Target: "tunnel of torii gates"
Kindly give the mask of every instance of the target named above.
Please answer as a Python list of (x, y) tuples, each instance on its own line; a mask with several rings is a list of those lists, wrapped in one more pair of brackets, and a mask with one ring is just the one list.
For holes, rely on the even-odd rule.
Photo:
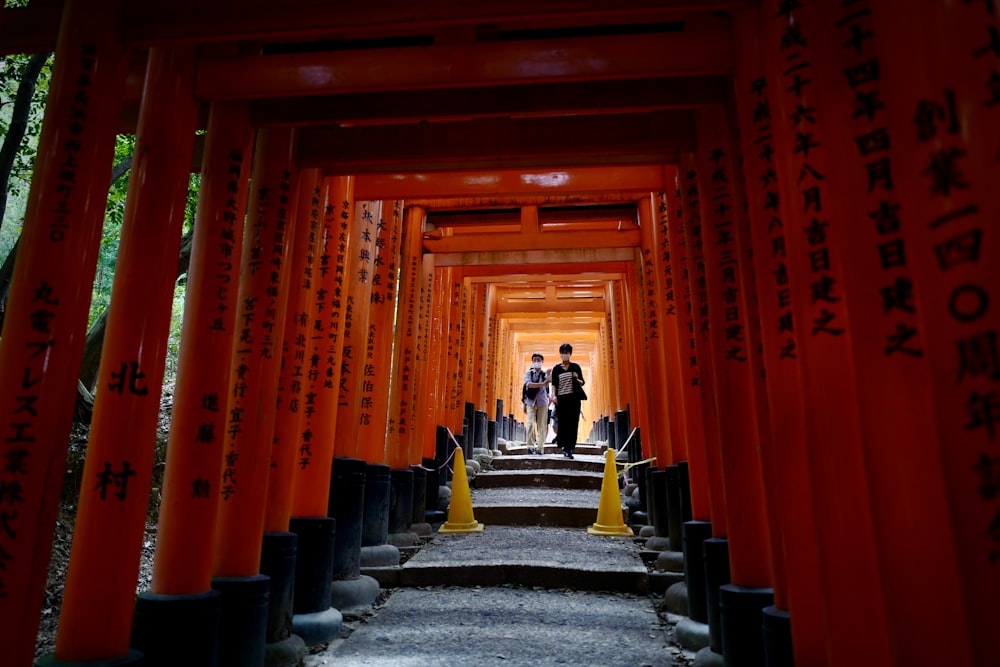
[[(263, 545), (298, 534), (298, 567), (355, 538), (340, 531), (373, 495), (438, 470), (438, 426), (461, 436), (467, 403), (509, 435), (520, 418), (520, 380), (533, 351), (555, 364), (559, 343), (570, 342), (589, 382), (582, 434), (607, 439), (608, 418), (625, 411), (657, 468), (686, 465), (690, 482), (690, 537), (724, 544), (729, 562), (728, 607), (727, 633), (787, 632), (798, 665), (996, 665), (1000, 586), (1000, 374), (997, 333), (1000, 124), (1000, 11), (996, 2), (666, 0), (367, 3), (66, 0), (0, 10), (0, 51), (57, 53), (0, 347), (0, 643), (3, 665), (31, 665), (60, 491), (116, 132), (138, 135), (54, 661), (125, 665), (143, 651), (148, 664), (166, 664), (162, 652), (218, 626), (257, 642), (238, 602), (261, 591)], [(192, 168), (201, 179), (151, 591), (138, 598), (146, 614), (189, 635), (130, 639), (185, 193)], [(357, 575), (357, 552), (349, 550), (329, 571)], [(297, 590), (329, 592), (330, 576), (321, 574)], [(215, 664), (208, 647), (191, 664)]]

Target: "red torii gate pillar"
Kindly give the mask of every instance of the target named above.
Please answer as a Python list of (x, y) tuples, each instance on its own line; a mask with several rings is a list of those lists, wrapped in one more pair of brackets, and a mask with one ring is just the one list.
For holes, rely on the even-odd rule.
[(172, 299), (197, 113), (193, 97), (194, 49), (151, 50), (137, 136), (136, 158), (130, 182), (109, 318), (98, 378), (101, 385), (96, 397), (72, 549), (54, 657), (63, 663), (116, 658), (128, 654), (137, 579), (146, 515)]
[[(684, 265), (690, 291), (691, 311), (692, 379), (696, 378), (698, 391), (689, 393), (688, 423), (699, 419), (704, 432), (702, 447), (706, 463), (712, 536), (704, 540), (706, 612), (710, 633), (710, 649), (717, 653), (722, 653), (721, 628), (719, 614), (719, 587), (730, 582), (729, 568), (727, 507), (722, 476), (722, 462), (719, 444), (718, 408), (714, 388), (714, 362), (709, 341), (709, 312), (701, 199), (707, 195), (700, 192), (694, 154), (682, 154), (679, 167), (679, 179), (681, 207), (680, 224), (686, 250)], [(700, 407), (700, 414), (692, 412)]]
[(271, 442), (274, 430), (281, 345), (285, 321), (291, 238), (294, 230), (298, 175), (294, 162), (296, 132), (292, 128), (258, 130), (257, 135), (247, 229), (243, 246), (236, 335), (233, 346), (225, 419), (226, 424), (219, 518), (217, 527), (213, 586), (222, 592), (222, 629), (220, 635), (220, 664), (259, 664), (264, 658), (268, 606), (261, 604), (272, 584), (260, 571)]
[[(3, 377), (21, 379), (0, 384), (0, 411), (4, 416), (3, 466), (0, 481), (5, 507), (0, 513), (5, 530), (0, 533), (0, 550), (6, 566), (0, 578), (0, 644), (14, 667), (32, 664), (49, 562), (88, 316), (91, 287), (99, 249), (103, 216), (128, 59), (119, 39), (121, 4), (118, 0), (91, 3), (69, 0), (63, 11), (49, 95), (16, 266), (14, 271), (0, 348), (0, 367)], [(81, 93), (98, 104), (83, 105), (75, 98)], [(39, 324), (29, 314), (38, 310), (47, 314)], [(83, 112), (87, 121), (77, 123), (74, 117)], [(74, 186), (66, 181), (68, 169)]]
[[(136, 605), (133, 643), (149, 657), (155, 653), (160, 660), (178, 659), (175, 652), (184, 651), (184, 659), (193, 660), (185, 645), (218, 647), (219, 593), (211, 588), (212, 563), (218, 506), (219, 479), (222, 473), (225, 411), (220, 408), (220, 399), (228, 395), (232, 346), (235, 332), (237, 295), (253, 137), (246, 105), (216, 102), (210, 109), (199, 200), (194, 226), (178, 366), (150, 594), (141, 594)], [(177, 642), (178, 633), (189, 638), (183, 645)]]
[[(930, 375), (921, 384), (931, 392), (936, 439), (924, 432), (914, 452), (904, 440), (894, 449), (913, 477), (895, 500), (902, 506), (919, 491), (920, 479), (933, 482), (921, 508), (930, 516), (907, 515), (894, 531), (880, 530), (876, 538), (912, 540), (922, 537), (915, 527), (929, 518), (933, 521), (934, 557), (947, 556), (940, 567), (956, 562), (961, 600), (942, 590), (944, 601), (961, 604), (965, 613), (951, 607), (935, 631), (942, 636), (967, 628), (971, 665), (997, 661), (997, 600), (1000, 596), (1000, 445), (996, 436), (1000, 419), (1000, 309), (997, 304), (1000, 281), (998, 232), (1000, 209), (995, 186), (1000, 182), (1000, 7), (994, 2), (931, 3), (907, 18), (902, 31), (897, 20), (906, 7), (894, 0), (872, 2), (871, 24), (860, 24), (875, 34), (867, 59), (856, 56), (855, 68), (874, 59), (882, 76), (879, 80), (856, 81), (860, 90), (882, 89), (886, 101), (883, 122), (893, 129), (888, 152), (895, 186), (902, 199), (899, 217), (872, 219), (881, 243), (904, 242), (914, 283), (914, 297)], [(885, 588), (901, 599), (890, 599), (890, 614), (909, 603), (907, 623), (927, 598), (920, 598), (902, 572), (893, 572)], [(891, 620), (894, 653), (908, 650), (897, 637), (919, 633), (919, 626), (899, 627)], [(914, 392), (903, 377), (891, 391)], [(941, 498), (938, 476), (944, 474), (945, 499)], [(876, 525), (883, 525), (884, 513), (875, 514)], [(885, 460), (871, 461), (884, 471)], [(900, 268), (884, 277), (895, 279)]]
[(765, 609), (765, 622), (776, 620), (791, 628), (791, 639), (786, 626), (782, 632), (765, 633), (765, 642), (782, 635), (784, 645), (765, 645), (769, 659), (812, 665), (826, 664), (826, 644), (819, 581), (815, 564), (818, 558), (812, 491), (809, 484), (802, 389), (797, 352), (799, 333), (793, 325), (790, 281), (785, 236), (793, 232), (778, 189), (779, 176), (774, 159), (771, 107), (764, 94), (769, 80), (764, 74), (757, 34), (750, 22), (744, 20), (740, 34), (744, 53), (734, 79), (736, 103), (742, 127), (741, 135), (755, 273), (769, 414), (774, 482), (768, 486), (768, 501), (779, 499), (780, 540), (772, 539), (772, 547), (784, 555), (785, 577), (775, 577), (775, 608)]

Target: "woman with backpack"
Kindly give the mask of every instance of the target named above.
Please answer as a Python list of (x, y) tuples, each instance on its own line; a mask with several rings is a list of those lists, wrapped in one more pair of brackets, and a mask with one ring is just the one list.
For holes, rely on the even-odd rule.
[(544, 445), (547, 433), (547, 425), (549, 398), (547, 373), (541, 368), (545, 357), (536, 352), (532, 356), (532, 366), (525, 372), (522, 395), (527, 417), (526, 424), (526, 437), (529, 453), (544, 454)]

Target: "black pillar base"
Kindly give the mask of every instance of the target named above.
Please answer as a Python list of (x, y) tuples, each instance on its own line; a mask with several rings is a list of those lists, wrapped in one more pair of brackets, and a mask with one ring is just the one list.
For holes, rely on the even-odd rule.
[(708, 622), (710, 634), (710, 647), (714, 653), (722, 653), (722, 638), (719, 599), (719, 587), (730, 583), (728, 540), (724, 538), (708, 538), (703, 543), (705, 566), (705, 573), (706, 595)]
[(221, 593), (221, 620), (219, 638), (219, 667), (260, 667), (264, 664), (270, 582), (264, 574), (245, 577), (217, 577), (212, 580), (212, 587)]
[(360, 576), (360, 558), (363, 528), (364, 495), (366, 464), (363, 460), (344, 458), (335, 458), (332, 465), (331, 483), (328, 514), (335, 519), (335, 535), (332, 579), (353, 579)]
[(762, 610), (773, 603), (773, 588), (746, 588), (728, 584), (720, 587), (720, 611), (723, 653), (727, 667), (758, 667), (764, 664), (764, 640)]
[(221, 595), (214, 589), (202, 593), (186, 595), (163, 595), (146, 591), (137, 595), (131, 639), (131, 648), (144, 654), (143, 666), (148, 667), (172, 667), (181, 664), (191, 667), (215, 667), (218, 661), (218, 642), (220, 621)]
[(665, 480), (667, 501), (666, 506), (669, 540), (670, 538), (670, 550), (675, 551), (683, 550), (682, 514), (680, 500), (680, 492), (679, 469), (677, 465), (670, 465), (665, 468), (666, 475)]
[(764, 663), (766, 667), (794, 667), (794, 656), (789, 613), (774, 606), (768, 606), (763, 609)]
[(342, 617), (339, 611), (330, 607), (336, 527), (336, 520), (328, 517), (295, 517), (290, 520), (290, 531), (298, 536), (298, 549), (295, 573), (295, 590), (293, 604), (292, 630), (310, 646), (326, 643), (338, 635), (342, 626)]
[(708, 607), (705, 576), (704, 542), (711, 537), (711, 522), (701, 521), (692, 521), (684, 524), (683, 529), (683, 544), (685, 580), (687, 585), (688, 597), (688, 615), (691, 620), (708, 624)]
[(391, 486), (390, 482), (391, 470), (388, 465), (378, 464), (367, 464), (365, 482), (362, 547), (385, 545), (388, 540), (388, 530), (390, 491)]
[(260, 569), (262, 574), (268, 576), (270, 580), (266, 642), (270, 644), (284, 641), (290, 637), (292, 632), (293, 599), (295, 588), (295, 573), (297, 546), (297, 534), (289, 532), (272, 532), (263, 534)]
[(409, 533), (413, 509), (414, 485), (414, 473), (410, 468), (402, 469), (392, 470), (390, 474), (391, 489), (388, 519), (388, 534), (394, 534)]

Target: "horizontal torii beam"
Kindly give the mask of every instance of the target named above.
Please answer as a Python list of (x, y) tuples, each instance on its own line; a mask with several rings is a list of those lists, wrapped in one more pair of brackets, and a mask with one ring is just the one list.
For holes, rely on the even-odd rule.
[(356, 174), (383, 171), (402, 171), (510, 168), (548, 164), (574, 165), (585, 164), (666, 164), (676, 162), (679, 152), (695, 150), (694, 113), (686, 111), (662, 111), (650, 113), (551, 118), (503, 119), (485, 119), (462, 122), (401, 125), (378, 127), (305, 127), (300, 134), (298, 157), (300, 166), (322, 168), (326, 174)]
[(725, 104), (729, 84), (724, 76), (686, 77), (659, 77), (622, 80), (591, 81), (411, 91), (383, 91), (324, 95), (301, 99), (275, 98), (254, 101), (251, 106), (251, 123), (256, 127), (283, 125), (379, 124), (515, 116), (519, 117), (595, 113), (639, 112), (669, 109), (688, 109), (711, 104)]
[(454, 44), (424, 47), (404, 47), (211, 58), (200, 61), (195, 93), (199, 99), (248, 99), (378, 91), (476, 87), (518, 84), (689, 76), (725, 75), (732, 69), (734, 42), (730, 29), (716, 28), (675, 33)]

